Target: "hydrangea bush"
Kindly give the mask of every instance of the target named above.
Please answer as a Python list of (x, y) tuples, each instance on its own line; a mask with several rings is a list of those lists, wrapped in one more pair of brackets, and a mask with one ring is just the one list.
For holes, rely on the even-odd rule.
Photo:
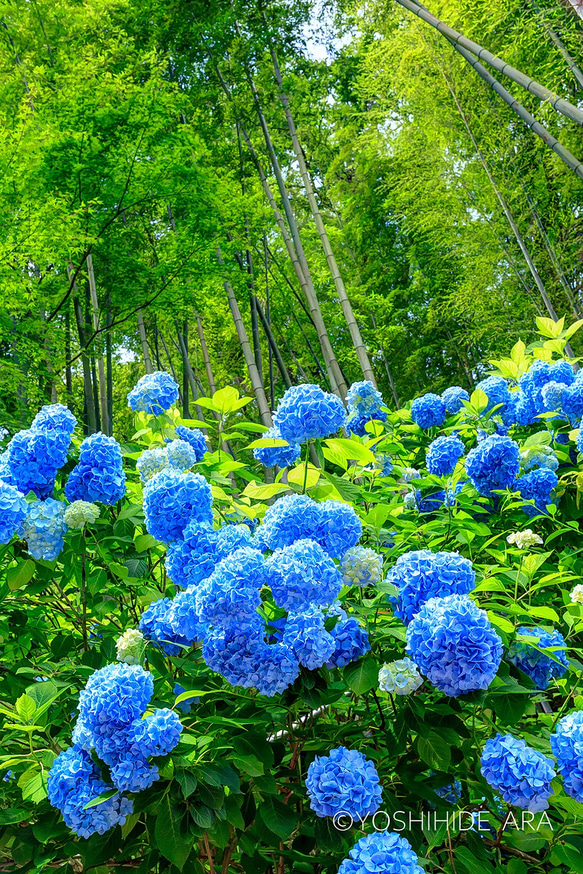
[(215, 415), (204, 433), (175, 408), (179, 387), (167, 373), (144, 376), (127, 396), (136, 417), (136, 435), (81, 435), (73, 415), (61, 403), (44, 407), (23, 431), (8, 436), (0, 464), (0, 541), (2, 546), (0, 714), (1, 726), (0, 864), (8, 872), (134, 871), (239, 874), (363, 874), (488, 872), (566, 874), (583, 871), (580, 820), (583, 810), (583, 702), (581, 662), (583, 607), (581, 536), (583, 376), (563, 355), (568, 333), (562, 324), (540, 319), (542, 339), (483, 369), (473, 386), (434, 387), (403, 409), (390, 411), (372, 382), (354, 382), (344, 403), (315, 385), (293, 386), (279, 401), (270, 430), (251, 420), (249, 400), (230, 387), (198, 402)]

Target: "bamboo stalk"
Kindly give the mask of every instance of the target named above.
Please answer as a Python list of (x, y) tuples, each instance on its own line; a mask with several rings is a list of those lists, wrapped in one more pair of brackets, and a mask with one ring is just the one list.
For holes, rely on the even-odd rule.
[(198, 313), (195, 311), (195, 316), (199, 338), (207, 379), (209, 386), (209, 392), (211, 396), (215, 393), (216, 388), (212, 366), (204, 333), (202, 322)]
[[(86, 434), (91, 434), (96, 432), (96, 414), (93, 402), (93, 390), (89, 360), (87, 352), (83, 351), (81, 356), (83, 375), (84, 394), (85, 430)], [(85, 332), (84, 323), (81, 305), (79, 298), (76, 280), (71, 280), (74, 274), (73, 265), (69, 263), (67, 269), (68, 277), (70, 282), (72, 281), (74, 311), (81, 350), (85, 350)]]
[(142, 311), (140, 308), (137, 312), (137, 316), (138, 330), (141, 344), (146, 375), (153, 372), (146, 333), (145, 328)]
[(551, 27), (547, 20), (543, 11), (534, 0), (530, 0), (530, 4), (534, 10), (551, 40), (560, 53), (577, 82), (579, 87), (583, 89), (583, 72), (579, 67), (556, 32)]
[(412, 12), (443, 35), (451, 42), (469, 51), (501, 73), (543, 101), (547, 102), (558, 112), (578, 123), (583, 125), (583, 111), (536, 81), (493, 54), (477, 43), (464, 37), (461, 33), (450, 27), (433, 15), (429, 11), (412, 0), (395, 0), (402, 6)]
[[(105, 368), (103, 356), (100, 354), (96, 356), (97, 360), (99, 387), (99, 398), (101, 418), (101, 429), (105, 435), (109, 433)], [(88, 272), (90, 295), (92, 314), (92, 323), (94, 331), (99, 331), (100, 327), (99, 311), (92, 255), (88, 254), (86, 260)]]
[(286, 388), (289, 388), (293, 385), (288, 371), (278, 346), (273, 335), (270, 324), (258, 300), (256, 298), (256, 307), (264, 329), (269, 345), (274, 357)]

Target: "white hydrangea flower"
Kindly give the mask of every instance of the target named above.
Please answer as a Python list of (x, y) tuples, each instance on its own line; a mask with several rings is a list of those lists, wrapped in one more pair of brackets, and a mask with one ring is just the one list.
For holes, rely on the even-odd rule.
[(407, 695), (412, 693), (422, 685), (423, 680), (415, 663), (410, 658), (406, 657), (386, 664), (379, 670), (379, 688), (383, 691), (398, 695)]
[(140, 664), (143, 654), (144, 648), (144, 635), (137, 629), (128, 629), (120, 636), (116, 642), (117, 660), (129, 665), (136, 665)]
[(542, 538), (530, 529), (526, 529), (523, 531), (514, 532), (507, 536), (507, 541), (509, 544), (517, 546), (518, 549), (527, 549), (533, 546), (543, 544)]
[(402, 481), (407, 483), (412, 481), (421, 477), (420, 472), (416, 469), (412, 467), (406, 467), (402, 469), (401, 477)]
[(570, 598), (572, 602), (576, 603), (583, 604), (583, 584), (577, 584), (573, 589), (570, 594)]
[(86, 523), (92, 523), (100, 516), (100, 509), (96, 504), (89, 502), (78, 500), (69, 505), (65, 510), (64, 517), (66, 524), (71, 528), (78, 529), (82, 529)]
[(382, 576), (383, 563), (382, 556), (378, 554), (372, 549), (359, 546), (355, 546), (345, 552), (342, 559), (341, 568), (344, 585), (357, 585), (361, 586), (374, 585), (381, 580)]

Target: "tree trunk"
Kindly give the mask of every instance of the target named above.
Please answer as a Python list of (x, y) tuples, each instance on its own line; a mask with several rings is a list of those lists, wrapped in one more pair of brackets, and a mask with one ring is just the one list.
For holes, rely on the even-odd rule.
[(400, 5), (412, 12), (445, 36), (449, 40), (469, 51), (501, 73), (543, 101), (550, 103), (556, 111), (570, 118), (579, 124), (583, 124), (583, 110), (565, 100), (533, 79), (494, 55), (478, 44), (466, 38), (460, 33), (445, 24), (422, 7), (412, 0), (396, 0)]
[(138, 328), (144, 362), (146, 375), (153, 372), (146, 333), (143, 317), (141, 308), (137, 312), (137, 316)]
[(70, 363), (71, 355), (71, 329), (69, 305), (68, 303), (65, 315), (65, 358), (66, 362), (65, 369), (66, 391), (68, 402), (69, 406), (72, 402), (73, 397), (72, 384), (72, 371)]
[(293, 385), (288, 371), (278, 346), (272, 332), (271, 327), (261, 306), (256, 298), (256, 307), (260, 318), (272, 353), (275, 358), (277, 365), (286, 388), (289, 388)]
[[(84, 323), (82, 309), (78, 293), (76, 280), (73, 283), (73, 301), (79, 341), (82, 352), (81, 357), (83, 374), (85, 426), (84, 430), (87, 435), (97, 432), (96, 421), (96, 412), (93, 400), (93, 390), (89, 358), (85, 349), (86, 343)], [(72, 264), (68, 264), (67, 271), (70, 283), (74, 272)]]
[[(97, 355), (97, 362), (99, 386), (99, 396), (101, 420), (101, 429), (105, 434), (109, 434), (106, 379), (103, 355)], [(99, 311), (92, 255), (88, 254), (86, 260), (88, 271), (89, 285), (92, 315), (92, 321), (93, 331), (99, 331), (100, 327)]]
[[(185, 387), (185, 397), (188, 398), (188, 388), (189, 384), (192, 392), (194, 403), (195, 401), (196, 418), (204, 423), (204, 416), (201, 408), (196, 403), (199, 393), (196, 378), (190, 362), (187, 340), (185, 335), (178, 331), (178, 336), (179, 346), (183, 360), (183, 366), (187, 379), (187, 384)], [(184, 416), (189, 419), (190, 414), (186, 412), (188, 405), (183, 402)], [(206, 434), (207, 430), (201, 426), (201, 430)]]
[(195, 316), (199, 338), (207, 379), (209, 386), (209, 393), (212, 397), (216, 391), (216, 387), (212, 367), (204, 333), (202, 322), (197, 312), (195, 312)]
[[(334, 284), (340, 301), (350, 334), (364, 378), (372, 382), (376, 386), (375, 379), (366, 348), (362, 340), (359, 327), (355, 318), (351, 304), (328, 237), (315, 194), (302, 147), (300, 143), (287, 95), (284, 90), (282, 77), (275, 51), (270, 40), (270, 50), (281, 102), (283, 106), (291, 139), (311, 211)], [(256, 104), (260, 112), (259, 98), (252, 78), (250, 78)], [(267, 19), (263, 11), (263, 18), (267, 26)]]
[(113, 377), (112, 354), (111, 325), (111, 301), (109, 291), (106, 297), (106, 308), (107, 306), (105, 343), (106, 355), (106, 376), (107, 398), (107, 412), (108, 432), (109, 436), (113, 436)]
[[(269, 274), (268, 253), (266, 236), (264, 232), (263, 238), (264, 273), (265, 277), (266, 305), (265, 315), (267, 323), (271, 330), (271, 302), (270, 295)], [(275, 390), (274, 369), (273, 365), (274, 355), (271, 344), (268, 344), (268, 369), (270, 392), (270, 405), (272, 410), (275, 409)]]
[[(225, 278), (224, 284), (241, 348), (243, 353), (262, 423), (269, 428), (273, 425), (271, 414), (263, 386), (247, 334), (236, 298), (230, 282)], [(224, 264), (219, 247), (216, 254), (220, 265)]]
[[(179, 384), (177, 374), (167, 345), (165, 341), (164, 336), (160, 329), (158, 332), (160, 340), (164, 349), (168, 362), (172, 375), (176, 383)], [(179, 398), (182, 404), (182, 397)]]
[[(191, 380), (191, 375), (188, 371), (188, 322), (185, 318), (182, 335), (178, 329), (177, 331), (183, 363), (182, 398), (183, 396), (183, 414), (185, 418), (190, 418), (189, 401), (189, 383)], [(197, 399), (196, 386), (192, 379), (192, 389), (193, 399)]]

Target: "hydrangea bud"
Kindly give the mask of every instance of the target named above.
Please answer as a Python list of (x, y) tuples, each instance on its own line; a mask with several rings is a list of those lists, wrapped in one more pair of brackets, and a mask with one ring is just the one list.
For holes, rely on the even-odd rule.
[(342, 558), (341, 569), (344, 584), (361, 586), (374, 585), (381, 580), (383, 565), (382, 557), (373, 550), (365, 547), (356, 546), (347, 550)]
[(383, 665), (379, 672), (379, 688), (383, 691), (398, 695), (407, 695), (412, 693), (422, 685), (423, 681), (414, 662), (410, 659), (406, 657)]
[(533, 546), (543, 544), (543, 540), (530, 529), (526, 529), (523, 531), (514, 532), (507, 536), (507, 542), (512, 545), (514, 545), (519, 549), (527, 549)]
[(64, 518), (67, 525), (71, 528), (78, 529), (82, 529), (86, 523), (93, 523), (100, 516), (100, 510), (94, 503), (78, 500), (69, 505), (65, 511)]
[(141, 631), (137, 629), (128, 629), (116, 640), (116, 646), (117, 660), (129, 665), (139, 665), (143, 656), (145, 638)]

